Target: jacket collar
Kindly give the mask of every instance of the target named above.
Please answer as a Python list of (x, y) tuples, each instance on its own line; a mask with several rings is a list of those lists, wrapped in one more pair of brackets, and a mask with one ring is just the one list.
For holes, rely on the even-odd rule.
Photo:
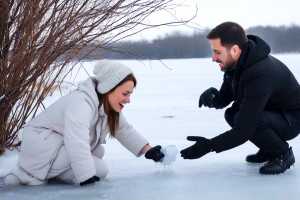
[(104, 108), (103, 103), (98, 111), (99, 115), (99, 116), (103, 117), (106, 116), (105, 111), (104, 113)]
[(241, 55), (237, 63), (235, 68), (235, 72), (233, 78), (232, 85), (234, 93), (235, 93), (236, 90), (239, 82), (240, 76), (243, 70), (244, 66), (244, 65), (246, 62), (249, 52), (249, 45), (246, 45), (243, 50)]
[(87, 94), (93, 102), (94, 105), (97, 109), (99, 106), (99, 101), (95, 90), (96, 86), (96, 84), (93, 80), (93, 77), (90, 77), (85, 80), (80, 82), (78, 86), (79, 86), (78, 90)]

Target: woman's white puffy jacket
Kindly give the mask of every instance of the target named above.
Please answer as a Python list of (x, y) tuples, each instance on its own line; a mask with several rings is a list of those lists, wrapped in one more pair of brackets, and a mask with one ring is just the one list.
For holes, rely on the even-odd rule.
[[(95, 90), (96, 84), (91, 77), (79, 84), (79, 89), (63, 97), (54, 103), (28, 123), (25, 126), (23, 133), (21, 149), (18, 165), (33, 176), (39, 179), (44, 180), (60, 147), (65, 144), (71, 163), (71, 166), (73, 170), (75, 177), (78, 182), (82, 182), (95, 175), (95, 168), (91, 152), (97, 148), (100, 144), (106, 143), (105, 139), (109, 131), (109, 127), (107, 123), (107, 117), (103, 110), (103, 105), (98, 111), (99, 102)], [(127, 149), (137, 157), (141, 155), (141, 149), (149, 142), (141, 135), (128, 123), (122, 113), (120, 113), (119, 127), (116, 133), (116, 139)]]

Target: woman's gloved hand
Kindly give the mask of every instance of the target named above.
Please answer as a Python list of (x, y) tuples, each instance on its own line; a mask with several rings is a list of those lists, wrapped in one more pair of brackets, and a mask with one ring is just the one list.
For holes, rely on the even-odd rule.
[(83, 186), (89, 184), (94, 184), (96, 180), (97, 181), (100, 181), (100, 178), (96, 176), (94, 176), (92, 177), (81, 183), (80, 182), (80, 186)]
[(146, 152), (145, 156), (147, 159), (151, 159), (155, 162), (162, 162), (164, 155), (160, 150), (161, 150), (161, 146), (159, 145), (154, 147), (153, 147), (149, 150)]

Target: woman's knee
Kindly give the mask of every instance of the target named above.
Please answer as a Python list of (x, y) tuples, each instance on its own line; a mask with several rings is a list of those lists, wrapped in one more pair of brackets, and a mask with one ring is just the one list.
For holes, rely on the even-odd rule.
[(100, 177), (98, 178), (103, 178), (107, 176), (108, 172), (109, 172), (107, 163), (106, 161), (95, 156), (93, 156), (95, 166), (96, 170), (96, 172), (95, 176)]
[(59, 150), (51, 167), (49, 172), (53, 171), (54, 172), (65, 171), (70, 168), (71, 168), (71, 162), (65, 146), (64, 144)]
[[(108, 172), (109, 172), (107, 162), (102, 159), (97, 158), (99, 157), (93, 156), (94, 163), (96, 171), (95, 177), (96, 176), (100, 178), (103, 178), (107, 176)], [(72, 168), (64, 172), (57, 176), (58, 180), (62, 181), (63, 182), (71, 184), (76, 182), (75, 176), (73, 171)]]
[[(96, 171), (95, 177), (96, 176), (100, 178), (103, 178), (107, 176), (108, 172), (109, 172), (107, 162), (102, 159), (97, 158), (99, 157), (93, 156), (94, 163)], [(75, 176), (73, 170), (71, 169), (73, 168), (69, 169), (57, 176), (58, 180), (62, 181), (63, 182), (71, 184), (76, 182)]]
[(71, 168), (71, 162), (66, 149), (64, 144), (59, 150), (57, 153), (56, 157), (55, 157), (54, 161), (51, 166), (46, 177), (46, 179), (49, 179), (57, 176), (62, 173)]
[(102, 159), (105, 153), (105, 148), (101, 145), (98, 147), (92, 152), (93, 156), (95, 156), (101, 159)]
[(70, 169), (69, 169), (62, 173), (57, 176), (57, 179), (63, 182), (70, 184), (74, 184), (76, 181), (74, 173), (71, 167)]

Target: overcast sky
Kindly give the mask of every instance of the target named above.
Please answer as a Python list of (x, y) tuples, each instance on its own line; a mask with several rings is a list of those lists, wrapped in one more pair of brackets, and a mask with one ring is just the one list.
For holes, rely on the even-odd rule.
[[(276, 26), (283, 25), (289, 25), (293, 24), (300, 25), (300, 0), (253, 0), (249, 1), (241, 0), (186, 0), (184, 4), (185, 6), (176, 9), (176, 15), (184, 20), (192, 17), (196, 12), (196, 4), (198, 8), (197, 17), (192, 21), (198, 24), (203, 28), (207, 27), (212, 28), (221, 23), (227, 21), (233, 21), (238, 23), (246, 29), (252, 26), (261, 25), (272, 25)], [(130, 38), (136, 40), (142, 38), (150, 40), (162, 36), (175, 30), (178, 30), (182, 32), (189, 33), (193, 32), (193, 30), (183, 26), (178, 27), (162, 27), (144, 31), (140, 35)], [(154, 14), (148, 18), (149, 22), (153, 24), (160, 23), (172, 20), (171, 16), (166, 11)], [(179, 3), (184, 2), (184, 0), (174, 0), (175, 3)]]

